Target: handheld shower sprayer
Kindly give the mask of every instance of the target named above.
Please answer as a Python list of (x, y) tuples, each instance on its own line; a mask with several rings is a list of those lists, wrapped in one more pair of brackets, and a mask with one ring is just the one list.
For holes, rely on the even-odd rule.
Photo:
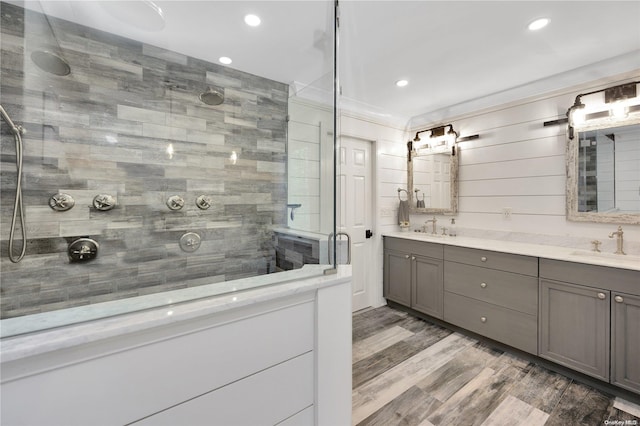
[(17, 134), (23, 135), (27, 132), (26, 131), (22, 126), (16, 126), (2, 106), (0, 104), (0, 114), (5, 121), (9, 126), (14, 135)]
[[(26, 237), (26, 231), (22, 199), (22, 190), (21, 186), (22, 176), (23, 150), (23, 144), (21, 136), (27, 132), (21, 125), (15, 125), (3, 107), (0, 104), (0, 115), (7, 124), (14, 135), (16, 150), (16, 162), (17, 172), (16, 193), (10, 230), (9, 243), (9, 258), (14, 263), (20, 262), (25, 255), (27, 242)], [(20, 221), (22, 238), (22, 245), (19, 256), (15, 256), (13, 248), (16, 225), (16, 221), (19, 216)]]

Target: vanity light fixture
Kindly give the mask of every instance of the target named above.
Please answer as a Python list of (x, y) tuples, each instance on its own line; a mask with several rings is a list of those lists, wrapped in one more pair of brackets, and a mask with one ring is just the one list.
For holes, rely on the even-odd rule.
[[(575, 128), (589, 127), (593, 128), (600, 127), (613, 121), (618, 121), (633, 118), (633, 122), (640, 121), (640, 99), (637, 95), (637, 87), (640, 81), (635, 81), (608, 88), (597, 90), (577, 95), (573, 104), (567, 111), (568, 127), (569, 139), (573, 139)], [(604, 94), (599, 98), (592, 96), (602, 92)], [(584, 104), (586, 100), (589, 105)], [(583, 96), (588, 98), (583, 100)], [(634, 117), (630, 117), (633, 113)]]
[[(433, 150), (440, 149), (447, 149), (451, 148), (452, 152), (452, 155), (455, 155), (455, 144), (457, 140), (458, 134), (453, 128), (452, 124), (446, 124), (448, 125), (438, 126), (433, 128), (417, 131), (413, 140), (408, 142), (408, 148), (410, 152), (409, 157), (409, 162), (411, 159), (411, 155), (416, 153), (420, 149), (429, 149)], [(422, 141), (419, 135), (426, 132), (429, 132), (429, 141), (419, 145), (416, 143)]]
[(395, 83), (397, 87), (404, 87), (408, 85), (408, 80), (403, 79), (396, 81), (396, 83)]
[(228, 57), (224, 56), (223, 56), (219, 58), (219, 62), (223, 64), (228, 65), (232, 63), (232, 59)]

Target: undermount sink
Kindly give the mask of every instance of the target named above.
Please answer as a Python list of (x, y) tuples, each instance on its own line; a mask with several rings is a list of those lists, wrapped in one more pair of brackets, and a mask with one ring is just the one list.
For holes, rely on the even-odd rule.
[(416, 234), (423, 235), (423, 236), (437, 238), (447, 237), (448, 235), (437, 234), (433, 234), (430, 232), (425, 232), (417, 230), (412, 233)]
[(572, 256), (581, 257), (585, 257), (591, 259), (601, 259), (605, 261), (609, 261), (614, 263), (627, 264), (634, 265), (640, 268), (640, 256), (628, 255), (620, 255), (613, 253), (599, 252), (583, 250), (579, 250), (568, 253)]

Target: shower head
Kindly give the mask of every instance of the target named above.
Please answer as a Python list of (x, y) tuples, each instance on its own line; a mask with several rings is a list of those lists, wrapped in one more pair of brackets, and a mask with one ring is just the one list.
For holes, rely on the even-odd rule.
[(69, 74), (71, 70), (69, 64), (59, 56), (49, 51), (38, 50), (31, 53), (31, 59), (39, 68), (46, 72), (60, 76), (65, 76)]
[(199, 95), (199, 99), (204, 103), (208, 105), (219, 105), (223, 103), (224, 99), (224, 93), (216, 89), (209, 87), (207, 90)]

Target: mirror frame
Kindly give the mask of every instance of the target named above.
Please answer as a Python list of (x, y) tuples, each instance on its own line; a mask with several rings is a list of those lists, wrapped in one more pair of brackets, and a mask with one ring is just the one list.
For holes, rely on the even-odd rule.
[(451, 204), (449, 208), (418, 208), (415, 206), (416, 202), (414, 199), (413, 170), (413, 164), (411, 152), (408, 153), (407, 158), (407, 171), (408, 193), (408, 198), (411, 214), (435, 214), (452, 215), (458, 213), (458, 181), (460, 148), (455, 144), (455, 155), (450, 155), (451, 159), (450, 166), (450, 173), (451, 179), (450, 192)]
[[(565, 156), (566, 162), (566, 217), (568, 221), (585, 222), (612, 223), (619, 224), (640, 224), (640, 213), (628, 213), (616, 214), (593, 212), (578, 212), (578, 172), (579, 150), (579, 135), (581, 131), (589, 130), (593, 130), (597, 128), (612, 128), (610, 127), (602, 126), (600, 127), (587, 127), (574, 131), (574, 138), (570, 139), (567, 131), (567, 140)], [(620, 123), (622, 125), (637, 124), (637, 120), (631, 120)]]

